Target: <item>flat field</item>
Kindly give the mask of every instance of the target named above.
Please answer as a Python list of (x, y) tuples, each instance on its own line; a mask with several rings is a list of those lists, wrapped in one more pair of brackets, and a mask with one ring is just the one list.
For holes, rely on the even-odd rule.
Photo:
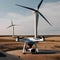
[[(44, 42), (40, 42), (38, 43), (39, 53), (37, 54), (33, 54), (29, 53), (25, 54), (22, 53), (23, 44), (25, 43), (21, 42), (16, 42), (15, 39), (16, 41), (16, 37), (7, 36), (3, 37), (5, 36), (0, 37), (0, 50), (12, 55), (18, 56), (21, 60), (38, 60), (36, 59), (41, 60), (60, 60), (60, 36), (58, 35), (59, 36), (53, 35), (55, 36), (48, 36), (46, 37), (45, 35), (45, 41)], [(33, 45), (33, 47), (34, 47), (34, 46)]]

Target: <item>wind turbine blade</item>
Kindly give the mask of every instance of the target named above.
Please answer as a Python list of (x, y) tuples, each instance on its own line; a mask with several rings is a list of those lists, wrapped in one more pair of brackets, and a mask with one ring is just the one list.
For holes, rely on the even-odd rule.
[(41, 0), (39, 4), (38, 5), (37, 9), (39, 9), (43, 1), (44, 0)]
[(48, 24), (52, 26), (48, 20), (44, 17), (42, 13), (38, 12), (44, 19)]
[(12, 27), (12, 25), (11, 25), (6, 28), (8, 28)]
[(13, 26), (18, 26), (14, 24)]
[(37, 11), (38, 10), (28, 7), (24, 6), (17, 4), (16, 3), (17, 6), (25, 8), (33, 11)]
[(13, 21), (11, 19), (11, 25), (13, 25)]

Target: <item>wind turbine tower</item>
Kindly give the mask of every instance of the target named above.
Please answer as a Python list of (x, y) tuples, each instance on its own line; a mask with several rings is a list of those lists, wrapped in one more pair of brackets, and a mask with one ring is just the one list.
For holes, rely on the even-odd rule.
[(9, 28), (12, 27), (12, 34), (13, 32), (12, 37), (14, 37), (15, 33), (14, 34), (15, 29), (15, 25), (16, 26), (11, 19), (11, 25), (7, 27)]

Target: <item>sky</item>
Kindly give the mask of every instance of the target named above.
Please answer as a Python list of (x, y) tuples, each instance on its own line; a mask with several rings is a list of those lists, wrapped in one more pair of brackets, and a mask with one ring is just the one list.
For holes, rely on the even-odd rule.
[[(35, 16), (34, 18), (34, 13), (31, 11), (27, 9), (25, 9), (21, 7), (16, 6), (16, 4), (18, 4), (30, 7), (35, 8), (37, 8), (38, 5), (41, 0), (0, 0), (0, 35), (12, 35), (12, 27), (8, 29), (7, 28), (10, 24), (11, 26), (11, 21), (12, 19), (15, 25), (16, 23), (15, 30), (15, 35), (33, 35), (34, 33), (34, 20)], [(38, 35), (60, 35), (60, 0), (44, 0), (39, 10), (48, 20), (52, 25), (51, 27), (41, 16), (39, 16), (38, 29)]]

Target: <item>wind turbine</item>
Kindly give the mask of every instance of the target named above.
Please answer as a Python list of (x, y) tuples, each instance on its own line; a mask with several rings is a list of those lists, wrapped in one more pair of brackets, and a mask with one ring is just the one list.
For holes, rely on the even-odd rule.
[(13, 38), (15, 34), (14, 33), (15, 29), (14, 31), (15, 28), (14, 27), (16, 26), (11, 19), (11, 25), (7, 27), (9, 28), (12, 27), (13, 35), (12, 36)]
[(35, 23), (34, 28), (34, 37), (36, 38), (30, 38), (22, 39), (24, 40), (19, 39), (16, 38), (16, 41), (19, 41), (17, 42), (25, 40), (24, 41), (23, 52), (24, 54), (26, 49), (26, 44), (29, 44), (31, 52), (33, 50), (31, 49), (33, 44), (35, 44), (35, 49), (37, 53), (38, 51), (37, 43), (40, 41), (44, 41), (43, 37), (42, 39), (36, 39), (37, 37), (37, 33), (38, 25), (39, 15), (50, 25), (52, 26), (50, 23), (40, 11), (39, 13), (39, 8), (40, 8), (43, 1), (44, 0), (41, 0), (37, 7), (37, 9), (32, 8), (24, 6), (17, 4), (16, 3), (17, 6), (25, 8), (31, 10), (35, 12), (35, 20), (34, 25)]
[(35, 17), (36, 15), (35, 20), (35, 22), (34, 25), (35, 23), (34, 28), (34, 37), (37, 38), (37, 33), (38, 25), (39, 15), (50, 25), (52, 26), (50, 23), (45, 17), (39, 10), (39, 8), (40, 8), (43, 1), (44, 0), (41, 0), (37, 7), (37, 9), (32, 8), (28, 7), (22, 5), (16, 4), (17, 6), (25, 8), (31, 10), (35, 12)]

